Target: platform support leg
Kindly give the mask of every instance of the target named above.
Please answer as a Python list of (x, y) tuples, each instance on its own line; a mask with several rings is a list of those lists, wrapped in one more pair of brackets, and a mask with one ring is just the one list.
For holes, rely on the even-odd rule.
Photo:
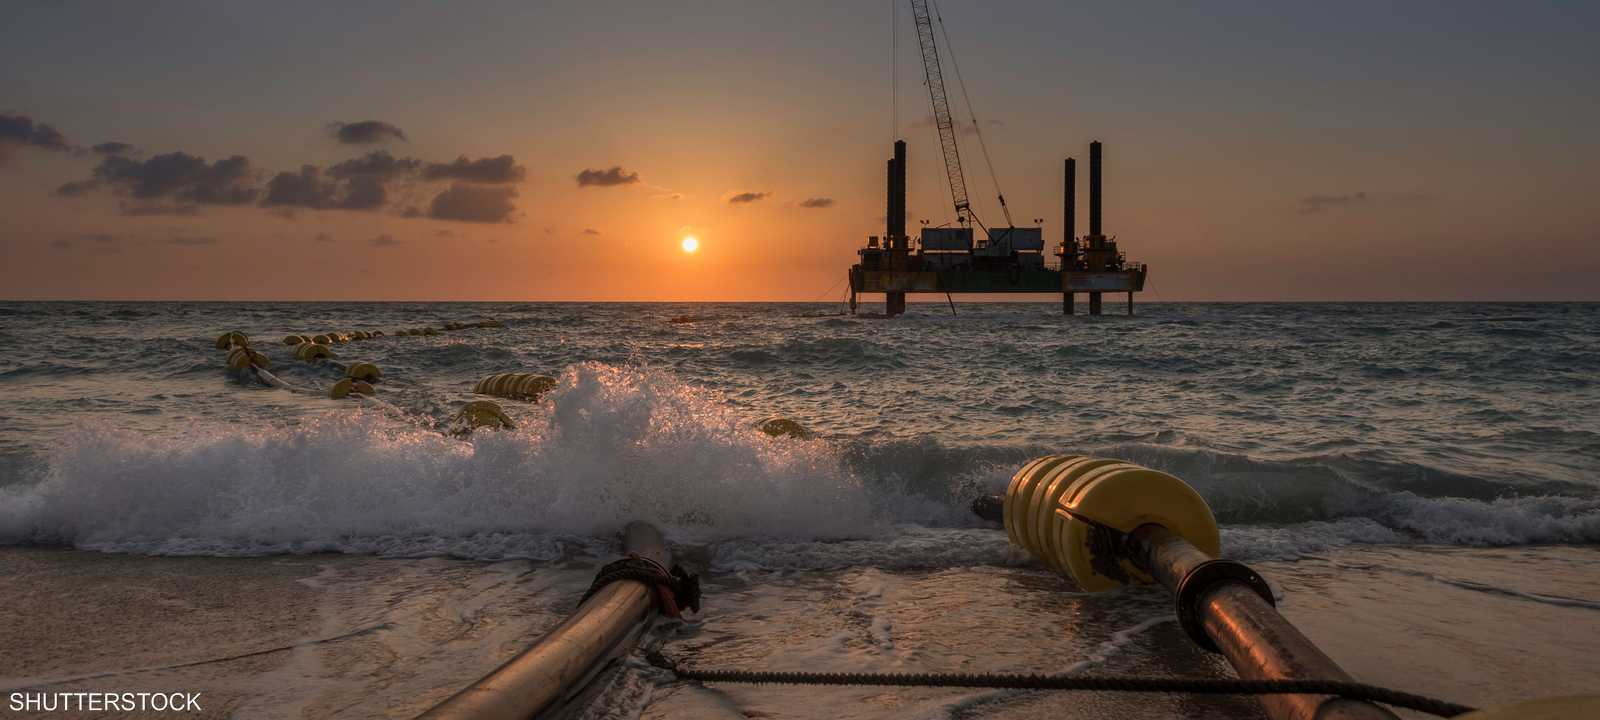
[(1127, 316), (1134, 316), (1134, 293), (1130, 291), (1127, 295)]
[(892, 317), (900, 315), (904, 313), (906, 304), (905, 293), (901, 292), (891, 292), (886, 294), (886, 315)]
[(1075, 293), (1069, 292), (1063, 293), (1062, 309), (1064, 315), (1071, 315), (1075, 314)]
[(1102, 314), (1102, 292), (1089, 292), (1089, 314), (1093, 316), (1098, 316)]

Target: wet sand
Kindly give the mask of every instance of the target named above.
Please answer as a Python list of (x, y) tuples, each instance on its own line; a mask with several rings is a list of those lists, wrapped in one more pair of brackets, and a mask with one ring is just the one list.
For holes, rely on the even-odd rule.
[[(69, 691), (201, 691), (205, 717), (277, 718), (412, 717), (522, 649), (569, 612), (600, 562), (591, 558), (556, 564), (318, 555), (253, 558), (172, 558), (39, 549), (0, 549), (0, 639), (0, 687)], [(1200, 677), (1232, 676), (1221, 657), (1195, 649), (1172, 619), (1167, 596), (1149, 587), (1085, 596), (1040, 568), (1024, 566), (888, 570), (874, 568), (720, 573), (706, 579), (706, 613), (687, 623), (664, 623), (650, 639), (668, 656), (697, 667), (882, 672), (1072, 672)], [(1357, 678), (1479, 706), (1538, 696), (1595, 690), (1591, 660), (1600, 654), (1600, 581), (1593, 571), (1600, 549), (1552, 546), (1493, 550), (1364, 547), (1257, 567), (1279, 588), (1283, 612)], [(594, 718), (1076, 718), (1261, 717), (1258, 705), (1247, 698), (925, 689), (704, 686), (676, 681), (634, 657), (614, 679), (613, 691), (589, 708)]]

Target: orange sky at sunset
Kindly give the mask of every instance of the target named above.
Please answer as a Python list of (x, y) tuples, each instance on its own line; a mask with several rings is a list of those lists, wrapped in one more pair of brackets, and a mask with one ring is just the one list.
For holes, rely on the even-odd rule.
[[(0, 299), (836, 300), (857, 246), (882, 230), (884, 164), (891, 147), (888, 5), (728, 3), (671, 9), (648, 4), (475, 4), (461, 8), (179, 5), (141, 8), (71, 3), (26, 4), (0, 33), (0, 61), (7, 67), (0, 98)], [(1107, 143), (1106, 226), (1133, 259), (1151, 265), (1148, 300), (1600, 300), (1600, 204), (1593, 201), (1600, 100), (1573, 84), (1595, 77), (1597, 50), (1576, 28), (1596, 20), (1596, 10), (1529, 5), (1516, 28), (1497, 26), (1495, 5), (1340, 6), (1126, 9), (1020, 2), (995, 12), (951, 0), (943, 11), (1004, 189), (1020, 225), (1042, 217), (1047, 238), (1060, 239), (1062, 157), (1084, 157), (1090, 139)], [(951, 218), (909, 23), (901, 17), (899, 133), (910, 141), (910, 222)], [(178, 151), (212, 164), (236, 155), (249, 160), (224, 199), (199, 175), (162, 185), (153, 158)], [(363, 176), (334, 177), (336, 165), (378, 151), (411, 165), (383, 179), (382, 203), (358, 198)], [(511, 204), (508, 213), (468, 219), (440, 196), (455, 187)], [(997, 220), (993, 189), (973, 153), (967, 163), (980, 215)], [(507, 172), (492, 179), (449, 164), (508, 156)], [(343, 138), (338, 128), (374, 120), (396, 132)], [(289, 198), (286, 189), (307, 165), (324, 184)], [(132, 146), (120, 157), (94, 148), (110, 140)], [(1487, 46), (1528, 50), (1485, 58)], [(699, 238), (697, 253), (679, 248), (685, 234)]]

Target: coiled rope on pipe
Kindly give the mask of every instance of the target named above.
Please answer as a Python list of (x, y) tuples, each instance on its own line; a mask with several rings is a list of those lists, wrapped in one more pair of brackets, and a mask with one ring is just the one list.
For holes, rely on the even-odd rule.
[(684, 669), (655, 651), (646, 655), (652, 665), (673, 672), (679, 679), (721, 683), (983, 688), (1029, 690), (1055, 690), (1226, 695), (1264, 695), (1287, 694), (1331, 695), (1358, 701), (1374, 702), (1443, 717), (1454, 717), (1472, 712), (1475, 708), (1425, 696), (1357, 682), (1290, 679), (1258, 680), (1166, 677), (1057, 675), (1051, 674), (957, 673), (889, 674)]

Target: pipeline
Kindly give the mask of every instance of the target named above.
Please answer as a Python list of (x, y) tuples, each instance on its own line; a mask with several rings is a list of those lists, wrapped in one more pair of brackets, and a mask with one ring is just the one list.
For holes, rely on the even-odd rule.
[[(573, 615), (533, 645), (480, 680), (419, 716), (431, 720), (517, 720), (555, 717), (576, 706), (599, 688), (590, 688), (592, 682), (635, 644), (658, 616), (663, 586), (636, 579), (619, 579), (594, 589)], [(672, 567), (670, 555), (660, 532), (646, 523), (634, 522), (624, 528), (623, 553), (663, 568)]]
[[(1198, 645), (1224, 655), (1242, 679), (1250, 680), (1310, 680), (1353, 682), (1350, 676), (1274, 610), (1274, 598), (1264, 579), (1241, 563), (1215, 559), (1220, 551), (1220, 536), (1210, 508), (1194, 490), (1172, 475), (1113, 460), (1059, 455), (1036, 459), (1015, 473), (1000, 508), (1009, 539), (1090, 593), (1132, 584), (1157, 582), (1174, 594), (1180, 623)], [(1267, 714), (1276, 720), (1327, 718), (1394, 720), (1391, 711), (1368, 702), (1329, 695), (1282, 694), (1260, 697)]]

